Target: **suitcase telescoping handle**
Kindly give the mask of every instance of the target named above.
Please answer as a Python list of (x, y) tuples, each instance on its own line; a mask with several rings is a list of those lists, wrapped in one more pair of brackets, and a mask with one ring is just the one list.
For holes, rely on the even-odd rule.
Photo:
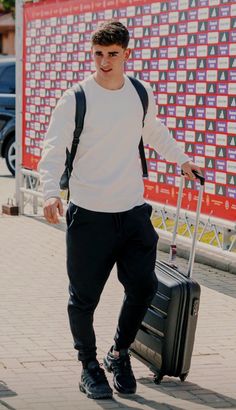
[[(196, 247), (198, 227), (199, 223), (202, 201), (205, 179), (202, 175), (195, 171), (192, 171), (196, 177), (200, 181), (200, 185), (197, 204), (196, 215), (195, 227), (193, 235), (190, 253), (187, 271), (187, 276), (190, 277), (192, 276)], [(176, 255), (176, 241), (177, 231), (180, 213), (181, 204), (182, 202), (184, 182), (184, 177), (185, 176), (181, 175), (180, 183), (177, 202), (177, 208), (175, 222), (172, 239), (172, 242), (170, 246), (170, 261), (173, 265)]]

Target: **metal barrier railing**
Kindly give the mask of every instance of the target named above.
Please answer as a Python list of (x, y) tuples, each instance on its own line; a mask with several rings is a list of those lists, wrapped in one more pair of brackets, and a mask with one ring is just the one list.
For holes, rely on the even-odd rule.
[[(236, 251), (236, 226), (233, 222), (201, 214), (200, 220), (200, 224), (198, 232), (198, 241), (206, 243), (212, 246), (212, 251), (215, 251), (216, 247), (228, 252), (232, 252)], [(153, 207), (152, 221), (155, 228), (163, 230), (167, 232), (172, 232), (176, 212), (176, 208), (174, 207), (150, 201), (148, 201)], [(191, 238), (194, 230), (195, 217), (195, 213), (187, 210), (181, 209), (180, 214), (180, 221), (178, 229), (178, 233), (182, 236)]]
[[(218, 218), (201, 214), (200, 219), (200, 226), (198, 234), (198, 241), (206, 243), (211, 247), (213, 253), (217, 247), (227, 253), (236, 251), (236, 225), (232, 222)], [(39, 174), (38, 172), (25, 169), (21, 169), (22, 181), (20, 191), (21, 195), (20, 204), (20, 209), (21, 213), (24, 213), (25, 206), (28, 204), (32, 205), (34, 214), (38, 214), (39, 199), (42, 200), (43, 196), (40, 189)], [(175, 207), (150, 201), (146, 201), (151, 204), (153, 208), (152, 219), (155, 228), (163, 230), (167, 232), (171, 232), (173, 228), (176, 209)], [(184, 237), (192, 238), (192, 234), (194, 229), (195, 213), (187, 210), (181, 209), (180, 212), (180, 222), (177, 233)], [(66, 201), (63, 201), (63, 204), (66, 208)], [(209, 238), (206, 240), (206, 236)]]

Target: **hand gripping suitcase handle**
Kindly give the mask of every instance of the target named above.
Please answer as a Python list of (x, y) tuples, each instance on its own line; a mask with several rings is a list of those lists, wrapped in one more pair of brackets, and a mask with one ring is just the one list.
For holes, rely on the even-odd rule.
[[(197, 205), (196, 214), (195, 228), (194, 230), (191, 248), (188, 265), (187, 272), (187, 276), (190, 277), (192, 276), (196, 247), (198, 227), (199, 223), (202, 201), (205, 179), (202, 175), (197, 172), (193, 170), (193, 172), (196, 177), (200, 181), (200, 185)], [(170, 260), (172, 263), (176, 254), (176, 241), (177, 231), (179, 219), (182, 200), (183, 195), (184, 179), (183, 173), (182, 172), (179, 189), (177, 202), (177, 206), (175, 222), (172, 239), (172, 243), (170, 247)]]
[[(192, 170), (192, 172), (195, 176), (198, 180), (199, 179), (201, 187), (202, 186), (204, 186), (205, 182), (205, 177), (197, 172), (198, 171)], [(183, 173), (182, 174), (183, 176)]]

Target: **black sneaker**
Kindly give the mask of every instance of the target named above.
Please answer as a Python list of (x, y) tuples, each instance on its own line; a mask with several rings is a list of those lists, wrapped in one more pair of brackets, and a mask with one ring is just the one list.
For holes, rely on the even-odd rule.
[(87, 364), (89, 365), (84, 369), (82, 371), (81, 378), (81, 382), (79, 383), (79, 387), (81, 392), (86, 393), (88, 398), (97, 399), (103, 399), (112, 398), (113, 392), (108, 382), (103, 369), (99, 365), (98, 361), (93, 361)]
[(119, 392), (125, 394), (134, 394), (136, 391), (136, 386), (137, 388), (136, 382), (131, 366), (130, 360), (130, 356), (127, 350), (121, 351), (119, 356), (115, 357), (110, 350), (104, 359), (104, 365), (107, 371), (113, 372), (113, 381), (115, 389)]

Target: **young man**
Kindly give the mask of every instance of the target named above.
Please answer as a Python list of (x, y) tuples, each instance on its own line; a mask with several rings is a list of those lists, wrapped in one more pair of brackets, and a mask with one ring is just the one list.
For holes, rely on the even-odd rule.
[[(113, 394), (105, 375), (96, 358), (96, 344), (93, 326), (93, 316), (104, 286), (115, 263), (117, 264), (118, 278), (124, 287), (125, 295), (119, 317), (113, 345), (104, 360), (105, 368), (113, 373), (114, 387), (121, 393), (134, 393), (136, 389), (136, 381), (132, 371), (128, 350), (136, 335), (138, 329), (157, 288), (157, 280), (154, 270), (158, 237), (150, 221), (151, 206), (145, 203), (143, 197), (143, 183), (138, 148), (140, 136), (169, 161), (178, 162), (187, 176), (193, 178), (192, 170), (199, 170), (180, 149), (174, 139), (171, 138), (166, 127), (156, 117), (156, 110), (153, 93), (150, 86), (144, 82), (149, 98), (149, 106), (143, 130), (142, 128), (143, 108), (139, 97), (132, 83), (124, 73), (124, 64), (130, 55), (128, 30), (120, 22), (110, 21), (102, 24), (92, 35), (92, 53), (96, 68), (95, 73), (81, 83), (85, 92), (87, 108), (84, 125), (73, 166), (73, 171), (70, 181), (71, 198), (67, 213), (67, 267), (70, 284), (69, 289), (70, 295), (68, 309), (70, 324), (75, 347), (78, 351), (78, 357), (83, 366), (80, 385), (80, 389), (92, 398), (109, 398)], [(45, 141), (45, 145), (40, 167), (45, 199), (44, 214), (48, 222), (55, 224), (59, 222), (58, 216), (63, 216), (63, 209), (59, 191), (59, 181), (64, 167), (66, 146), (70, 149), (74, 131), (75, 101), (74, 91), (70, 89), (64, 93), (53, 113)]]

